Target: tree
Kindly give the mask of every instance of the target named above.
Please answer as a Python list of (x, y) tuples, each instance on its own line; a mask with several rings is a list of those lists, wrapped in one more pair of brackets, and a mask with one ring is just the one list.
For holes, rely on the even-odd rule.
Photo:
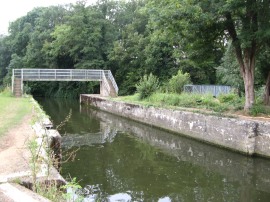
[(189, 49), (195, 51), (204, 47), (209, 50), (205, 52), (206, 56), (211, 52), (210, 57), (212, 56), (214, 51), (218, 48), (217, 44), (225, 45), (227, 41), (231, 40), (234, 48), (235, 56), (238, 62), (239, 69), (244, 82), (245, 90), (245, 109), (247, 110), (251, 108), (255, 101), (254, 92), (254, 83), (255, 65), (256, 58), (260, 51), (263, 42), (270, 37), (270, 22), (269, 1), (253, 0), (249, 0), (245, 1), (241, 0), (228, 1), (222, 0), (210, 1), (212, 0), (201, 1), (197, 0), (187, 1), (168, 0), (163, 2), (153, 1), (157, 4), (162, 4), (158, 7), (165, 9), (161, 14), (160, 24), (181, 36), (188, 39), (188, 43), (183, 44)]
[(140, 11), (145, 5), (145, 1), (130, 1), (125, 4), (125, 6), (122, 6), (121, 11), (115, 16), (117, 24), (119, 24), (120, 31), (118, 39), (113, 44), (113, 48), (110, 52), (109, 57), (109, 63), (115, 73), (116, 79), (120, 85), (120, 90), (119, 94), (129, 94), (134, 93), (136, 89), (135, 85), (139, 82), (140, 78), (145, 74), (149, 74), (150, 73), (145, 66), (145, 62), (147, 58), (147, 54), (145, 52), (146, 47), (149, 42), (148, 33), (146, 28), (149, 16), (145, 13)]
[(223, 14), (225, 18), (225, 26), (233, 43), (234, 48), (236, 57), (240, 68), (240, 72), (242, 76), (244, 81), (245, 91), (245, 109), (247, 110), (251, 108), (255, 101), (254, 88), (254, 80), (256, 59), (256, 55), (259, 53), (260, 47), (265, 39), (266, 38), (270, 37), (270, 34), (265, 34), (265, 30), (269, 32), (269, 21), (270, 19), (268, 14), (268, 18), (265, 19), (265, 15), (269, 12), (269, 1), (262, 1), (248, 0), (244, 2), (240, 1), (227, 3), (228, 8), (223, 10)]
[(270, 55), (270, 51), (269, 40), (268, 43), (265, 43), (260, 55), (259, 55), (257, 64), (259, 67), (259, 71), (262, 78), (261, 77), (261, 82), (265, 84), (265, 88), (264, 92), (263, 99), (265, 105), (270, 105), (270, 60), (269, 62)]
[(0, 86), (4, 84), (3, 79), (8, 72), (7, 66), (8, 68), (9, 60), (11, 59), (11, 55), (9, 43), (8, 38), (3, 36), (0, 36)]

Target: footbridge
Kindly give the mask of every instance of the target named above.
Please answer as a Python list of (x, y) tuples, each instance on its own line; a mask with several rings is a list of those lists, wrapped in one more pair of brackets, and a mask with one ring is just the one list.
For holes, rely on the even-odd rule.
[(22, 96), (23, 92), (23, 82), (26, 81), (100, 81), (100, 92), (101, 96), (109, 96), (113, 97), (117, 96), (118, 92), (118, 87), (112, 74), (110, 70), (85, 69), (13, 69), (12, 80), (12, 91), (14, 95), (18, 97)]

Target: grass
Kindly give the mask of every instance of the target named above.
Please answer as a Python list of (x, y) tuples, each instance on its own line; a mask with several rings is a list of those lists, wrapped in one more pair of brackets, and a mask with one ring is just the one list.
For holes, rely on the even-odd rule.
[(240, 97), (233, 93), (220, 95), (216, 98), (209, 94), (196, 94), (184, 93), (180, 94), (166, 93), (158, 93), (156, 92), (147, 98), (140, 100), (138, 93), (130, 96), (121, 96), (113, 99), (146, 106), (152, 106), (168, 108), (179, 108), (211, 113), (213, 112), (219, 114), (232, 114), (236, 112), (240, 114), (248, 115), (253, 116), (265, 116), (270, 117), (270, 107), (263, 105), (262, 101), (257, 101), (257, 103), (249, 110), (248, 114), (243, 110), (244, 102), (244, 97)]
[[(117, 100), (138, 104), (146, 106), (154, 106), (168, 108), (185, 108), (195, 110), (201, 110), (220, 113), (230, 112), (234, 112), (243, 110), (244, 102), (244, 98), (241, 98), (234, 94), (233, 93), (225, 95), (221, 95), (216, 98), (209, 94), (196, 94), (184, 93), (180, 94), (164, 93), (153, 93), (152, 95), (140, 101), (138, 93), (131, 96), (126, 96), (115, 98)], [(260, 108), (260, 112), (261, 114), (264, 110)], [(267, 111), (266, 112), (267, 115)]]
[(31, 109), (32, 105), (30, 98), (24, 98), (26, 97), (21, 98), (17, 98), (13, 97), (10, 91), (11, 90), (6, 89), (0, 93), (0, 137), (4, 135), (8, 130), (16, 125), (20, 124), (25, 116), (31, 113)]

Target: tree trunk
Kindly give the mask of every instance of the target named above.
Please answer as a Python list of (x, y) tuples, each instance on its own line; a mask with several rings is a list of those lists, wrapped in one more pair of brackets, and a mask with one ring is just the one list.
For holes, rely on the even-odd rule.
[(247, 68), (246, 66), (244, 73), (243, 71), (243, 77), (245, 89), (245, 103), (244, 110), (248, 111), (253, 105), (255, 102), (254, 84), (254, 71), (255, 67), (251, 67)]
[(264, 104), (266, 105), (270, 105), (270, 72), (269, 70), (268, 74), (265, 87), (264, 98)]

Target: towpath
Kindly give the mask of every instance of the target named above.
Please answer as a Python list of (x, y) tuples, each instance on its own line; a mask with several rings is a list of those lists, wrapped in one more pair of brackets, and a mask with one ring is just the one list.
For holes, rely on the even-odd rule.
[(25, 188), (15, 183), (8, 183), (11, 182), (15, 182), (21, 179), (31, 176), (31, 170), (29, 160), (30, 162), (31, 155), (27, 146), (29, 139), (34, 138), (34, 132), (31, 126), (32, 115), (27, 114), (18, 125), (8, 130), (5, 134), (1, 136), (0, 141), (0, 202), (17, 202), (22, 201), (33, 202), (42, 201), (47, 202), (50, 201)]

